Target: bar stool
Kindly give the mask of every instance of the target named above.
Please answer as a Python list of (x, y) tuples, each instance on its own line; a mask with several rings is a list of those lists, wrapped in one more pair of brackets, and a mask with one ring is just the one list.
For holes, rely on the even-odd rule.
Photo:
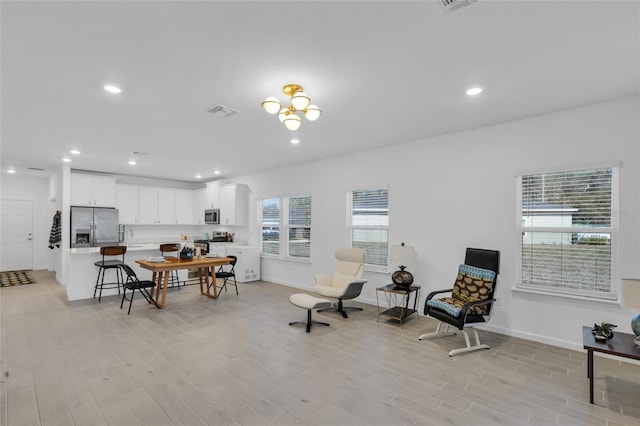
[[(176, 254), (171, 256), (179, 257), (180, 244), (160, 244), (160, 250), (162, 257), (172, 257), (164, 255), (167, 253), (174, 253)], [(173, 288), (176, 284), (179, 290), (180, 284), (178, 273), (177, 269), (176, 270), (171, 271), (168, 283)]]
[[(94, 299), (99, 287), (99, 303), (101, 300), (101, 295), (103, 288), (118, 288), (118, 294), (120, 294), (120, 286), (124, 286), (124, 280), (121, 267), (123, 266), (126, 250), (126, 246), (105, 246), (100, 248), (100, 253), (102, 256), (102, 261), (98, 261), (93, 264), (99, 267), (99, 271), (94, 290)], [(107, 269), (115, 269), (116, 275), (116, 283), (104, 283), (104, 276)], [(115, 257), (121, 255), (121, 259), (107, 259), (107, 257)]]

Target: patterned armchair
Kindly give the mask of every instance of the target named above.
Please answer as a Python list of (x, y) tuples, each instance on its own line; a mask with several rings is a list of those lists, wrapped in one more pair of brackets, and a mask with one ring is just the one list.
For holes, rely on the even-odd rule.
[[(450, 351), (449, 356), (480, 349), (489, 349), (488, 345), (480, 343), (479, 336), (473, 326), (488, 322), (491, 314), (491, 309), (495, 300), (494, 296), (499, 272), (500, 256), (500, 251), (467, 248), (464, 264), (459, 266), (457, 276), (453, 288), (435, 291), (429, 294), (425, 302), (424, 314), (439, 320), (436, 332), (419, 335), (419, 340), (455, 335), (456, 331), (449, 331), (450, 326), (456, 327), (464, 334), (466, 347)], [(476, 344), (471, 343), (465, 327), (473, 329)], [(445, 293), (450, 293), (451, 296), (436, 298), (436, 296)]]

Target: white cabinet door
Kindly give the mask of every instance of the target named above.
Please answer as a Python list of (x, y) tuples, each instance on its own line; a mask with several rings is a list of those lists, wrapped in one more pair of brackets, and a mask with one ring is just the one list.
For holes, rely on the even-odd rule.
[(194, 220), (193, 207), (194, 191), (186, 190), (175, 190), (175, 206), (176, 224), (195, 224)]
[(139, 187), (139, 224), (158, 224), (158, 190), (154, 188)]
[(220, 203), (220, 224), (225, 225), (243, 225), (246, 223), (247, 207), (247, 185), (243, 184), (230, 184), (228, 185), (220, 185), (219, 193)]
[(120, 224), (138, 224), (138, 213), (139, 201), (138, 186), (119, 184), (116, 188), (116, 206), (119, 211), (119, 220)]
[(103, 207), (116, 207), (116, 183), (115, 178), (99, 176), (95, 176), (93, 180), (94, 206)]
[(160, 189), (158, 191), (158, 213), (157, 215), (159, 224), (176, 224), (176, 193), (174, 190)]
[(70, 177), (71, 187), (71, 206), (93, 206), (94, 199), (93, 184), (93, 176), (72, 173)]
[(198, 225), (204, 225), (204, 211), (207, 207), (206, 206), (206, 189), (202, 189), (193, 191), (193, 219), (192, 223)]
[(220, 195), (219, 193), (220, 185), (218, 182), (207, 182), (206, 195), (206, 200), (205, 209), (220, 208), (220, 203), (219, 199)]
[(71, 205), (76, 206), (109, 207), (116, 207), (116, 182), (115, 178), (103, 176), (89, 175), (75, 173), (71, 173)]

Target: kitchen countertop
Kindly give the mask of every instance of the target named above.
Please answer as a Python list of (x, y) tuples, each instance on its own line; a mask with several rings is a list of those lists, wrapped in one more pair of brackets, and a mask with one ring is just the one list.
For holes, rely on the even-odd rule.
[[(160, 243), (129, 243), (125, 244), (119, 244), (124, 245), (127, 247), (127, 252), (138, 251), (159, 251), (159, 247)], [(100, 253), (100, 247), (84, 247), (82, 248), (68, 248), (64, 250), (72, 254)], [(185, 243), (193, 245), (193, 241), (180, 241), (180, 243)]]

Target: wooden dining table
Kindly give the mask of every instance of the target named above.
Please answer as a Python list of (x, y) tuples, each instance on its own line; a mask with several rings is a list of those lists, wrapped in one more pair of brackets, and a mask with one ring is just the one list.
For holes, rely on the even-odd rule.
[[(156, 262), (145, 259), (135, 261), (141, 268), (152, 271), (152, 279), (156, 284), (155, 289), (152, 289), (151, 294), (152, 298), (156, 301), (157, 306), (162, 309), (165, 305), (169, 278), (171, 271), (185, 269), (197, 269), (199, 277), (200, 291), (202, 295), (215, 299), (218, 299), (217, 282), (215, 275), (215, 267), (230, 264), (233, 259), (226, 257), (202, 257), (198, 259), (180, 259), (176, 257), (167, 257), (161, 262)], [(210, 292), (213, 287), (213, 293)]]

